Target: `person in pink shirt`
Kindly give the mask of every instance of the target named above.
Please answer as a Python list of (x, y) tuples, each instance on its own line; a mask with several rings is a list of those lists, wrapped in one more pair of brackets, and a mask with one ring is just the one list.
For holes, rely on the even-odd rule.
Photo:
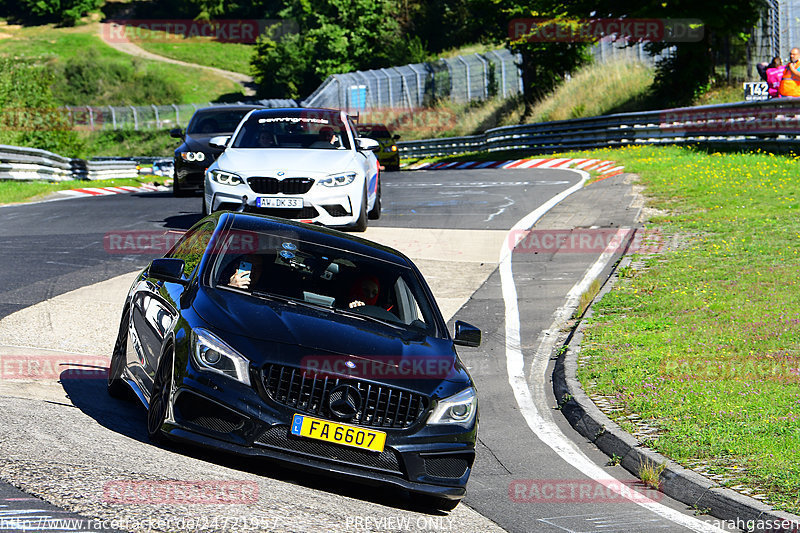
[(768, 90), (770, 98), (773, 98), (781, 96), (779, 93), (779, 86), (786, 67), (782, 63), (782, 59), (776, 55), (766, 69), (766, 80), (769, 86)]

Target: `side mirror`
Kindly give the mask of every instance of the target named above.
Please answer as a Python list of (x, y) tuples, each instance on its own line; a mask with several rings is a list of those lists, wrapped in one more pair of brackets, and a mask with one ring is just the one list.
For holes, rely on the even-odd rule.
[(474, 347), (480, 346), (481, 340), (481, 330), (467, 323), (460, 321), (455, 321), (455, 329), (454, 344), (463, 346)]
[(376, 140), (364, 137), (361, 137), (356, 139), (358, 150), (365, 150), (376, 151), (380, 149), (380, 143)]
[(224, 150), (227, 146), (228, 143), (232, 136), (214, 136), (209, 141), (209, 145), (212, 147), (222, 149)]
[(183, 133), (181, 129), (182, 128), (174, 128), (169, 131), (169, 135), (174, 138), (183, 138)]
[(400, 139), (402, 137), (398, 134), (396, 134), (392, 136), (392, 139), (395, 140), (395, 141)]
[(185, 263), (182, 259), (172, 258), (160, 258), (152, 261), (148, 269), (148, 277), (172, 283), (179, 283), (183, 285), (188, 284), (188, 280), (183, 279), (183, 275)]

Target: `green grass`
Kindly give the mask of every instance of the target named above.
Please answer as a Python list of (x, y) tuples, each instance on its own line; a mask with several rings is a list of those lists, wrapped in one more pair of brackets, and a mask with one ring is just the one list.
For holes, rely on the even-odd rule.
[(154, 177), (139, 179), (113, 179), (109, 180), (52, 182), (40, 181), (0, 181), (0, 205), (31, 201), (41, 199), (54, 192), (61, 190), (90, 187), (124, 186), (122, 185), (137, 186), (152, 181)]
[[(242, 89), (238, 84), (216, 75), (196, 69), (155, 61), (139, 59), (118, 51), (103, 43), (99, 36), (99, 24), (89, 24), (71, 28), (57, 28), (52, 25), (25, 27), (0, 25), (0, 32), (7, 36), (0, 39), (0, 54), (16, 57), (35, 58), (50, 62), (55, 69), (71, 58), (95, 54), (98, 58), (132, 65), (145, 76), (159, 81), (160, 83), (176, 87), (179, 94), (179, 101), (161, 102), (156, 101), (148, 103), (160, 104), (210, 102), (226, 94), (242, 93)], [(99, 102), (81, 102), (87, 105), (106, 105), (110, 103), (116, 104), (125, 102), (103, 100)], [(125, 95), (108, 95), (112, 100)]]
[(644, 266), (625, 278), (594, 307), (595, 313), (582, 345), (583, 363), (578, 375), (588, 392), (608, 396), (621, 411), (615, 417), (627, 430), (635, 430), (637, 425), (624, 417), (633, 413), (658, 432), (647, 444), (673, 459), (707, 473), (721, 475), (728, 486), (746, 486), (782, 510), (800, 512), (800, 310), (796, 309), (800, 280), (800, 186), (797, 158), (760, 154), (711, 154), (676, 148), (644, 147), (592, 153), (597, 156), (615, 160), (640, 175), (651, 205), (667, 214), (652, 218), (650, 230), (659, 232), (670, 245), (660, 254), (642, 257)]
[(250, 75), (250, 61), (254, 52), (254, 46), (250, 44), (227, 42), (219, 42), (210, 38), (198, 37), (184, 38), (180, 36), (147, 30), (137, 30), (137, 37), (131, 41), (149, 52), (182, 61), (198, 64)]
[(139, 156), (172, 157), (174, 150), (182, 142), (169, 136), (168, 130), (144, 130), (140, 131), (128, 130), (102, 130), (93, 132), (80, 134), (85, 145), (80, 157), (87, 158), (107, 156), (116, 156), (121, 157), (134, 155)]

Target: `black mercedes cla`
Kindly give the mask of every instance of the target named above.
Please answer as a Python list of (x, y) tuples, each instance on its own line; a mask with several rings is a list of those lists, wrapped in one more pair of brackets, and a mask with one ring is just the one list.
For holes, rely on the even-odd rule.
[(156, 259), (136, 279), (127, 296), (109, 373), (108, 392), (114, 397), (126, 396), (130, 387), (148, 410), (147, 431), (153, 440), (168, 438), (244, 455), (269, 457), (294, 466), (402, 488), (440, 508), (454, 508), (463, 496), (475, 456), (479, 406), (474, 385), (454, 346), (479, 346), (480, 330), (457, 320), (452, 338), (428, 286), (416, 266), (396, 250), (330, 229), (252, 214), (221, 212), (206, 217), (188, 231), (164, 258)]

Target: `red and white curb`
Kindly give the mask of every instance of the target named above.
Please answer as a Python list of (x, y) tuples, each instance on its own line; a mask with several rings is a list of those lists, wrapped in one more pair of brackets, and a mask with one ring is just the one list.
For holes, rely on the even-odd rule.
[(148, 185), (143, 185), (139, 187), (128, 186), (93, 188), (83, 188), (59, 191), (57, 193), (70, 197), (101, 196), (130, 193), (141, 192), (164, 191), (171, 190), (169, 187)]
[(624, 167), (613, 161), (594, 159), (566, 158), (542, 158), (538, 159), (525, 159), (494, 161), (479, 161), (432, 163), (427, 162), (415, 164), (405, 167), (404, 170), (439, 170), (486, 169), (518, 169), (541, 168), (572, 168), (598, 172), (604, 177), (609, 177), (623, 172)]

